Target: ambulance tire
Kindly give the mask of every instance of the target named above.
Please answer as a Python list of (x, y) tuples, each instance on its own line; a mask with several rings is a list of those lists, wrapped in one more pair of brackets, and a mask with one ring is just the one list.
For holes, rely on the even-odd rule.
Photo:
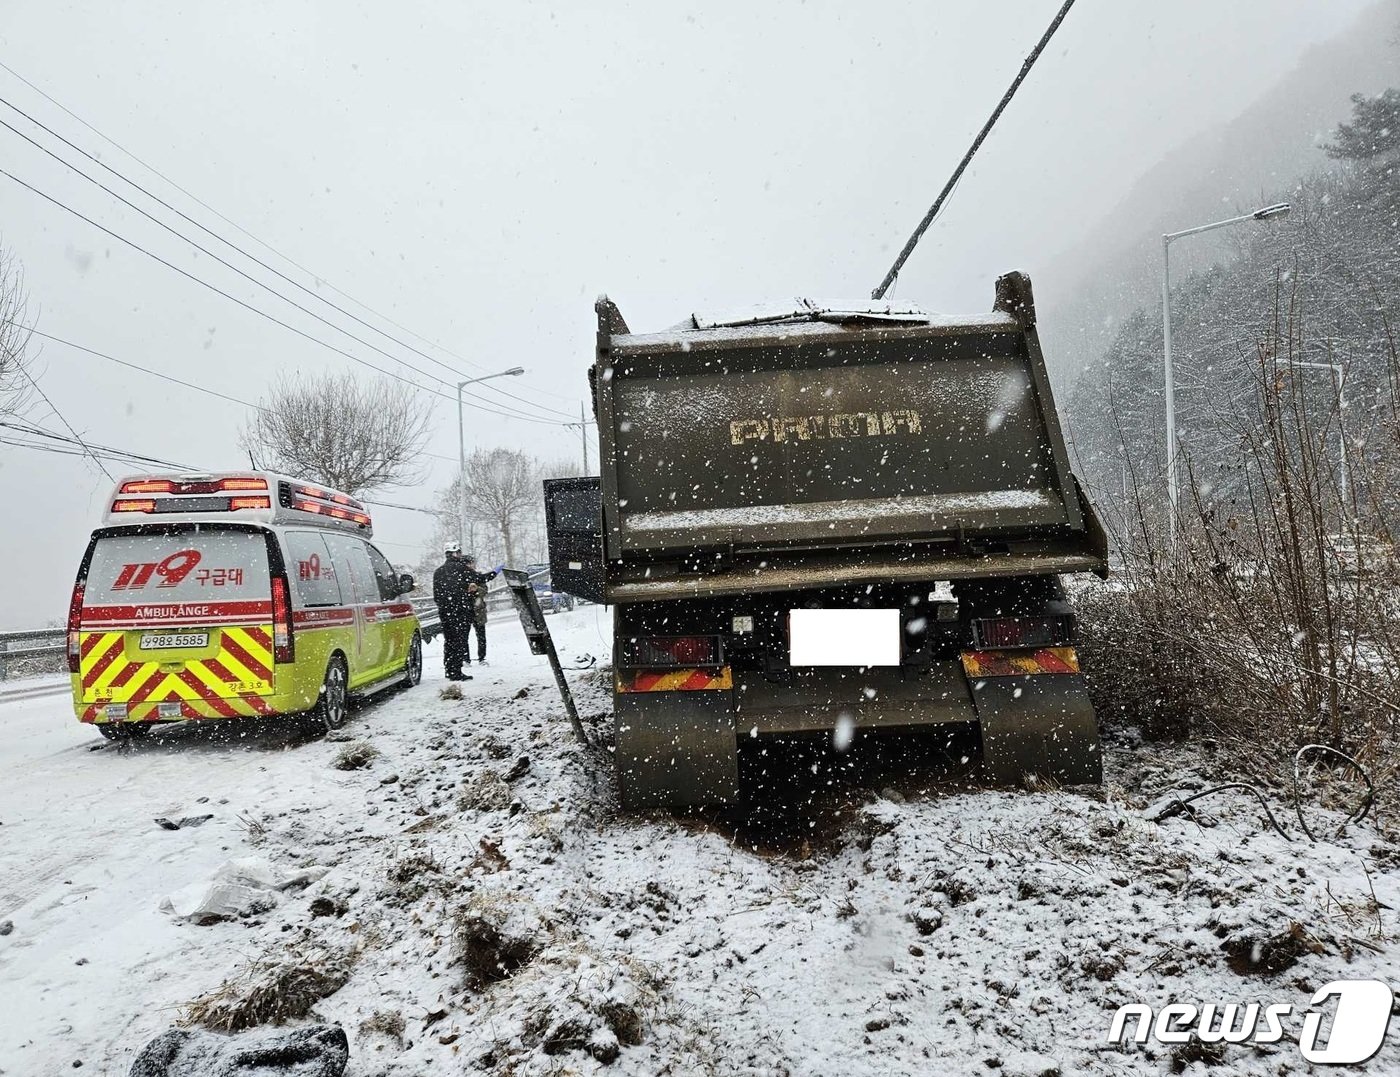
[(110, 722), (95, 725), (99, 732), (105, 739), (116, 742), (121, 742), (141, 739), (150, 734), (152, 727), (151, 723), (146, 722), (130, 723), (124, 722), (114, 723)]
[(415, 633), (411, 643), (405, 669), (406, 675), (400, 686), (405, 689), (415, 687), (421, 682), (423, 670), (423, 641), (420, 633)]
[(348, 718), (349, 699), (348, 680), (348, 670), (344, 659), (336, 654), (329, 662), (317, 704), (311, 713), (316, 721), (328, 731), (337, 730), (344, 726)]

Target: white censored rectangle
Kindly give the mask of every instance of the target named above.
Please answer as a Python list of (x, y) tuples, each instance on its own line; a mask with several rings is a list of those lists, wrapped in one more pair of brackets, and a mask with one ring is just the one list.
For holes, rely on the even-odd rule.
[(789, 618), (790, 664), (794, 666), (899, 666), (901, 657), (900, 614), (899, 609), (792, 609)]

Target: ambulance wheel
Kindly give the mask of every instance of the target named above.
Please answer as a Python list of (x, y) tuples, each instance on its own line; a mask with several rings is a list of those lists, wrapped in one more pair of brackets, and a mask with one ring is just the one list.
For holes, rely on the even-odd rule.
[(96, 728), (105, 739), (116, 742), (120, 742), (145, 738), (151, 731), (151, 724), (146, 722), (133, 723), (123, 722), (110, 722), (101, 724), (96, 724)]
[(406, 675), (402, 685), (406, 688), (416, 687), (421, 681), (423, 670), (423, 641), (419, 634), (415, 633), (411, 643), (405, 669)]
[(322, 723), (327, 730), (337, 730), (346, 723), (348, 716), (348, 672), (344, 659), (336, 655), (329, 662), (317, 704), (312, 712), (318, 722)]

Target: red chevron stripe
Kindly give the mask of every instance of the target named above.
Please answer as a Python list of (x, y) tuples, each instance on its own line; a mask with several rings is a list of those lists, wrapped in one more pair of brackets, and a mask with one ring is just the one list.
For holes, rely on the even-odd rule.
[(186, 668), (176, 675), (185, 684), (193, 689), (202, 701), (208, 704), (223, 717), (234, 717), (239, 713), (225, 700), (218, 697), (192, 672)]
[(263, 663), (249, 653), (245, 648), (225, 632), (222, 637), (222, 648), (231, 654), (234, 658), (248, 669), (258, 679), (269, 681), (272, 679), (272, 673)]
[(119, 635), (102, 655), (92, 665), (83, 679), (83, 689), (91, 688), (125, 650), (125, 638)]
[(96, 632), (83, 634), (79, 656), (83, 658), (87, 658), (93, 649), (99, 644), (105, 633)]

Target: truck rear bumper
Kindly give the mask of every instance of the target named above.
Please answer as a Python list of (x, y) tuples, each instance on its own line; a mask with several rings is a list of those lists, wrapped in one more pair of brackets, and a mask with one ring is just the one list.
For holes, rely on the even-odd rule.
[(842, 668), (800, 670), (781, 680), (771, 680), (758, 673), (737, 673), (734, 696), (736, 732), (744, 736), (831, 731), (843, 715), (852, 718), (857, 729), (895, 728), (948, 723), (972, 723), (978, 720), (973, 698), (961, 665), (956, 661), (938, 663), (926, 670), (910, 673), (895, 669), (872, 669), (864, 671)]

